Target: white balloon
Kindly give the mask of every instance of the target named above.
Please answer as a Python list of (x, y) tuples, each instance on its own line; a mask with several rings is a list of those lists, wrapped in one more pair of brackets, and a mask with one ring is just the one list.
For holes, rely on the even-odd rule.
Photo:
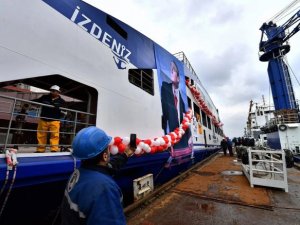
[(151, 149), (149, 145), (147, 144), (145, 144), (144, 150), (145, 152), (150, 153), (151, 151)]
[(153, 145), (156, 146), (160, 146), (160, 143), (158, 139), (157, 139), (153, 141)]
[(118, 153), (118, 151), (119, 151), (117, 146), (116, 145), (112, 145), (110, 148), (110, 151), (112, 155), (114, 155)]
[(135, 151), (135, 155), (136, 153), (137, 155), (141, 153), (142, 151), (142, 149), (138, 146)]
[(139, 148), (144, 149), (145, 147), (144, 148), (145, 144), (145, 143), (141, 141), (140, 142), (138, 145), (138, 147), (141, 147)]
[(171, 136), (170, 135), (166, 135), (167, 139), (168, 137), (169, 143), (171, 140)]
[(161, 138), (156, 139), (159, 141), (160, 145), (164, 145), (165, 143), (164, 139), (160, 137)]
[(122, 141), (122, 142), (124, 145), (128, 145), (130, 142), (130, 138), (128, 137), (124, 137)]
[(177, 134), (174, 132), (170, 132), (174, 135), (175, 139), (177, 138)]

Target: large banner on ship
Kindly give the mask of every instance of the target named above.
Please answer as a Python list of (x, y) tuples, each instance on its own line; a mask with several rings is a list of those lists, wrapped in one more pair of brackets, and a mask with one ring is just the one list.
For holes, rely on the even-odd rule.
[[(162, 125), (165, 135), (173, 131), (178, 128), (183, 118), (184, 113), (188, 111), (187, 95), (186, 94), (185, 81), (184, 68), (182, 63), (175, 57), (169, 53), (164, 49), (157, 45), (155, 47), (155, 54), (157, 65), (157, 69), (159, 85), (160, 89), (162, 110)], [(191, 133), (189, 129), (188, 129), (180, 141), (171, 148), (171, 152), (173, 157), (179, 157), (192, 154), (192, 146)]]

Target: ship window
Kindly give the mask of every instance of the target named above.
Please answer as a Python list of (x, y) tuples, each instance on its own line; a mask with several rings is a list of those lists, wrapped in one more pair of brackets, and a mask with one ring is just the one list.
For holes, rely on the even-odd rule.
[(196, 118), (197, 122), (201, 123), (200, 110), (198, 106), (194, 103), (193, 105), (194, 107), (194, 114)]
[(204, 111), (201, 110), (201, 112), (202, 122), (203, 126), (207, 127), (207, 117)]
[(153, 73), (152, 69), (129, 69), (128, 76), (129, 82), (145, 91), (150, 94), (153, 95), (154, 95), (154, 86), (153, 77)]
[(109, 16), (107, 16), (106, 19), (107, 24), (113, 28), (117, 33), (125, 39), (127, 40), (127, 36), (128, 36), (127, 32), (120, 26), (119, 26), (113, 18)]
[(207, 117), (207, 120), (208, 128), (211, 129), (211, 121), (210, 117)]
[(188, 97), (187, 96), (188, 102), (188, 107), (191, 108), (192, 107), (191, 103), (191, 99)]

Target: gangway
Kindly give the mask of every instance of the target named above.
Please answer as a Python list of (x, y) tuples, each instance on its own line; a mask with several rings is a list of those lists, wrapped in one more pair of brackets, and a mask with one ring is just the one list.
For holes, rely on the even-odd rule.
[(254, 187), (254, 185), (257, 185), (270, 187), (281, 188), (288, 192), (287, 172), (286, 169), (285, 152), (282, 150), (258, 150), (249, 148), (247, 149), (248, 155), (249, 164), (242, 164), (242, 168), (243, 172), (248, 179), (251, 187)]

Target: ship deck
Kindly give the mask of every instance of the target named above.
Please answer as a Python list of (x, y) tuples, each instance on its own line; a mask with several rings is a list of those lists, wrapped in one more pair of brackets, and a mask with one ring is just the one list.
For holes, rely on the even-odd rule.
[[(157, 193), (141, 205), (133, 210), (125, 210), (128, 225), (197, 225), (201, 224), (210, 225), (224, 225), (231, 224), (235, 225), (268, 224), (278, 225), (285, 224), (293, 225), (300, 224), (300, 171), (296, 167), (287, 169), (289, 193), (282, 189), (258, 186), (251, 188), (248, 180), (244, 174), (238, 173), (242, 171), (242, 167), (239, 161), (234, 157), (226, 157), (221, 154), (217, 154), (205, 163), (191, 169), (185, 177), (173, 184), (169, 184), (169, 187)], [(224, 171), (235, 171), (231, 172), (223, 174)]]

